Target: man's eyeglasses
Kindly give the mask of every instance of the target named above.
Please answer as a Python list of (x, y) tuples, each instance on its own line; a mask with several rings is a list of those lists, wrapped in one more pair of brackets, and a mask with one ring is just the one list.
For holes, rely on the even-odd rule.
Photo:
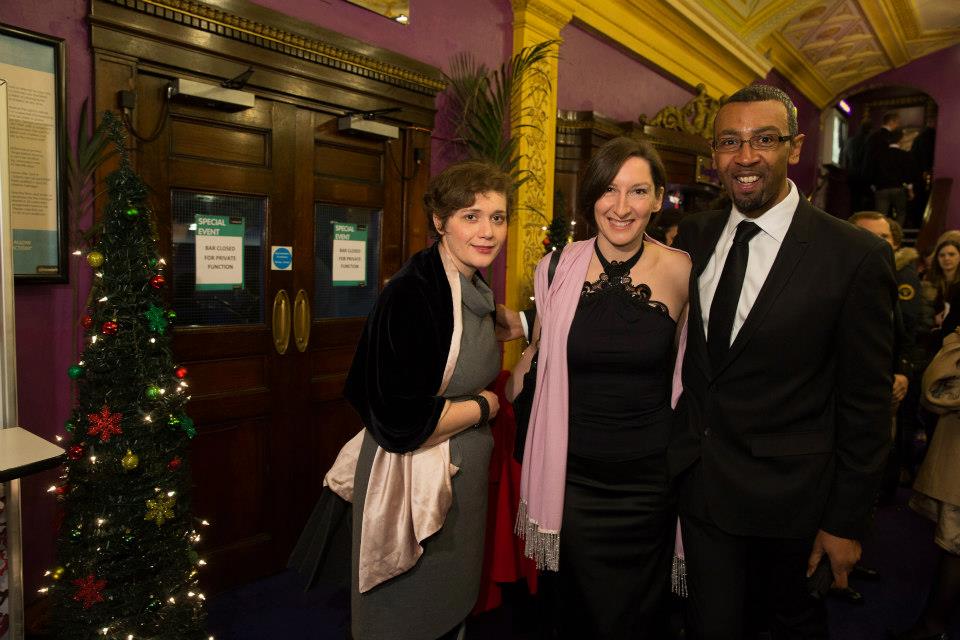
[(762, 133), (751, 137), (747, 140), (732, 136), (727, 136), (721, 137), (713, 141), (713, 147), (716, 152), (721, 153), (735, 153), (739, 151), (744, 143), (747, 142), (753, 150), (762, 151), (770, 151), (776, 149), (782, 143), (793, 139), (793, 135), (776, 135), (768, 133)]

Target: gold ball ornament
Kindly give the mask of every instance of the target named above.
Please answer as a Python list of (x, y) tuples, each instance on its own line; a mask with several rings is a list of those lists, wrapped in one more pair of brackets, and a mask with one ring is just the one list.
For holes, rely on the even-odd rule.
[(121, 459), (121, 464), (124, 470), (129, 471), (137, 468), (139, 464), (139, 457), (134, 453), (128, 449)]
[(105, 259), (103, 254), (98, 251), (92, 251), (87, 254), (87, 261), (90, 266), (94, 268), (97, 268), (103, 265)]
[(51, 576), (54, 580), (60, 580), (64, 573), (66, 569), (62, 566), (58, 566), (52, 571)]

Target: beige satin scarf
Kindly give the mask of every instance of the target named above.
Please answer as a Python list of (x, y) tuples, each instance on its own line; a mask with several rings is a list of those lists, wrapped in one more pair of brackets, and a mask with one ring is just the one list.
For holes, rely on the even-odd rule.
[[(439, 444), (425, 447), (406, 454), (389, 453), (378, 446), (372, 465), (364, 504), (359, 559), (359, 592), (363, 593), (384, 582), (411, 569), (423, 553), (422, 542), (441, 529), (452, 502), (452, 478), (459, 470), (450, 460), (449, 439)], [(460, 276), (441, 241), (439, 251), (451, 291), (453, 303), (453, 331), (449, 353), (438, 395), (444, 394), (454, 372), (459, 354), (462, 331), (462, 314)], [(353, 502), (353, 482), (364, 433), (362, 430), (342, 448), (334, 464), (324, 478), (324, 485), (349, 502)]]

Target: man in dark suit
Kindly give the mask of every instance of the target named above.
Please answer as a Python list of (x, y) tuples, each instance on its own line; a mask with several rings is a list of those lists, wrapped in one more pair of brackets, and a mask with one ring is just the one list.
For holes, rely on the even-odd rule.
[(719, 111), (714, 124), (713, 160), (733, 207), (689, 216), (681, 223), (677, 245), (692, 255), (688, 336), (683, 368), (683, 390), (668, 451), (670, 474), (678, 478), (679, 504), (690, 595), (688, 629), (691, 638), (741, 640), (757, 630), (770, 629), (776, 638), (828, 638), (823, 602), (811, 598), (806, 578), (824, 558), (828, 559), (835, 586), (846, 587), (848, 573), (860, 557), (860, 540), (870, 516), (889, 446), (893, 306), (897, 294), (889, 245), (811, 206), (787, 177), (787, 166), (798, 162), (804, 136), (798, 132), (795, 106), (780, 89), (756, 84), (734, 93)]

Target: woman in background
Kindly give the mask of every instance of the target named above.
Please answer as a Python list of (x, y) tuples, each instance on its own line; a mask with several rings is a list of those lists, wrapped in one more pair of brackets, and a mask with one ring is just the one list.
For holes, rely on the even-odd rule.
[(524, 454), (518, 531), (526, 538), (526, 552), (543, 569), (558, 571), (554, 625), (562, 637), (605, 639), (663, 638), (675, 528), (675, 500), (668, 483), (665, 453), (672, 413), (672, 380), (676, 356), (677, 327), (686, 306), (691, 263), (687, 255), (644, 237), (650, 218), (663, 204), (666, 172), (655, 150), (647, 143), (620, 137), (602, 146), (585, 168), (577, 203), (578, 212), (593, 223), (597, 236), (565, 247), (548, 287), (548, 257), (536, 268), (535, 295), (538, 310), (533, 346), (527, 350), (513, 373), (513, 396), (535, 352), (539, 350), (537, 383)]
[[(958, 280), (958, 267), (960, 267), (960, 231), (948, 231), (939, 238), (933, 253), (933, 259), (929, 269), (925, 273), (922, 285), (922, 292), (925, 300), (933, 306), (938, 319), (935, 324), (939, 326), (942, 321), (945, 309), (944, 304), (950, 297), (950, 289)], [(939, 339), (933, 351), (939, 348)]]
[[(493, 441), (487, 421), (498, 413), (497, 395), (484, 389), (500, 371), (500, 355), (493, 324), (494, 298), (479, 272), (491, 264), (506, 241), (509, 177), (491, 164), (466, 161), (452, 166), (433, 179), (424, 198), (427, 222), (436, 244), (412, 257), (384, 289), (368, 319), (346, 383), (344, 395), (359, 413), (365, 427), (353, 477), (352, 633), (355, 639), (428, 640), (457, 638), (478, 596), (487, 512), (488, 468)], [(351, 459), (349, 443), (334, 468)]]

